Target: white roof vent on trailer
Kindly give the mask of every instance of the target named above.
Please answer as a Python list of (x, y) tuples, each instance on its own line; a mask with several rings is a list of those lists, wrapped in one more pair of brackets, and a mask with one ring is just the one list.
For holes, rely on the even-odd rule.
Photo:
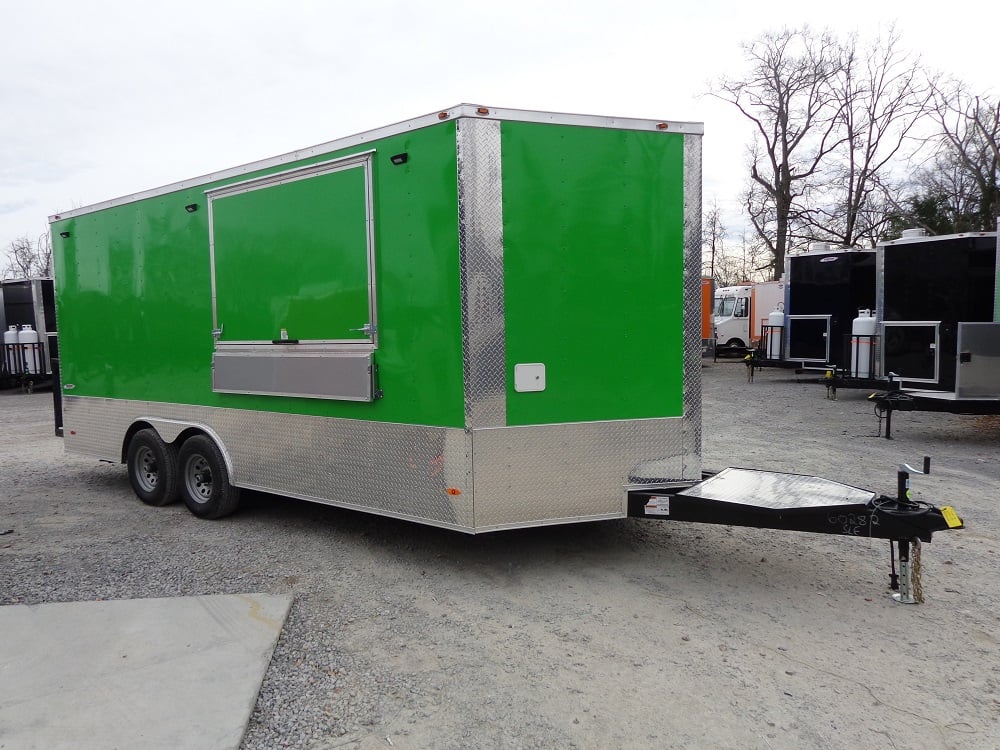
[(911, 228), (902, 231), (900, 237), (902, 239), (922, 237), (928, 236), (927, 230), (923, 228)]
[(810, 252), (824, 252), (832, 250), (832, 246), (831, 243), (825, 242), (813, 242), (809, 244), (808, 248)]

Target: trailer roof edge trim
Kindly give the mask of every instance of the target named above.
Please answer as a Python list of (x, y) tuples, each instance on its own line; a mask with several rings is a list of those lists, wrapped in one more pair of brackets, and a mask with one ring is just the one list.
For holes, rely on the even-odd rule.
[(268, 158), (100, 202), (48, 216), (50, 223), (194, 187), (309, 158), (333, 151), (349, 148), (387, 137), (428, 127), (441, 122), (466, 117), (480, 119), (506, 120), (547, 124), (558, 124), (642, 131), (655, 130), (666, 133), (679, 133), (687, 135), (704, 135), (704, 125), (700, 122), (643, 119), (499, 108), (468, 104), (460, 104), (443, 110)]
[(940, 235), (927, 235), (912, 237), (902, 237), (889, 240), (880, 240), (875, 247), (893, 246), (898, 245), (927, 243), (966, 238), (975, 238), (984, 237), (989, 238), (998, 236), (998, 231), (974, 231)]
[(791, 252), (786, 254), (786, 258), (794, 258), (815, 257), (836, 254), (844, 254), (842, 255), (869, 253), (875, 251), (875, 247), (868, 247), (866, 248), (831, 248), (823, 250), (811, 250)]

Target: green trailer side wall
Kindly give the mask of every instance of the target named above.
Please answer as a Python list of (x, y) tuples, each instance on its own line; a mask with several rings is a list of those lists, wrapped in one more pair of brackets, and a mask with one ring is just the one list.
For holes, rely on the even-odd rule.
[[(52, 224), (63, 383), (74, 385), (71, 395), (201, 405), (451, 427), (464, 426), (457, 188), (454, 122), (446, 122), (340, 152), (57, 221)], [(208, 217), (205, 189), (374, 148), (373, 183), (379, 347), (375, 355), (383, 398), (371, 403), (213, 393), (211, 388), (212, 320)], [(256, 261), (249, 273), (281, 274), (281, 258), (275, 258), (273, 268), (261, 268)], [(392, 165), (389, 156), (408, 151), (407, 164)], [(192, 214), (184, 206), (194, 203), (200, 208)]]
[[(683, 261), (684, 253), (683, 136), (678, 134), (505, 122), (502, 129), (507, 397), (507, 424), (518, 425), (680, 416), (683, 412)], [(545, 363), (546, 390), (522, 393), (514, 391), (514, 364)]]

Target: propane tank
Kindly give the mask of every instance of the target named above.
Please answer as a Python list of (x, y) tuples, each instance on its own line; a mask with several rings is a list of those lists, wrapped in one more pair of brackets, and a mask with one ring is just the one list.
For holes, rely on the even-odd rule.
[(37, 375), (40, 371), (40, 358), (39, 335), (30, 325), (24, 324), (18, 334), (18, 343), (22, 353), (24, 364), (24, 374), (29, 375)]
[(18, 340), (18, 330), (16, 325), (10, 325), (3, 335), (4, 351), (4, 357), (7, 371), (12, 374), (16, 374), (20, 372), (21, 368), (17, 354), (18, 350), (17, 346)]
[(782, 357), (782, 346), (784, 322), (784, 312), (780, 303), (774, 310), (769, 313), (767, 321), (768, 328), (767, 355), (767, 359), (772, 360), (780, 360)]
[(851, 376), (857, 378), (871, 378), (874, 374), (872, 369), (874, 338), (876, 331), (876, 319), (871, 310), (867, 309), (860, 309), (857, 317), (852, 322), (851, 349)]

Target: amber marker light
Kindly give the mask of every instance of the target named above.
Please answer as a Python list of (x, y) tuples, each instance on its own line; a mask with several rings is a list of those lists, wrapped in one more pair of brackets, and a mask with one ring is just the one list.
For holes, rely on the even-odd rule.
[(669, 124), (665, 122), (660, 122), (662, 123), (658, 123), (656, 127), (660, 130), (664, 130), (669, 129)]
[(488, 108), (483, 107), (479, 107), (478, 109), (477, 107), (476, 113), (480, 115), (488, 115), (490, 112)]
[(450, 487), (445, 490), (448, 495), (455, 496), (461, 495), (461, 490), (457, 488), (452, 488)]
[(443, 120), (447, 119), (449, 115), (448, 114), (447, 112), (439, 112), (438, 115), (439, 120)]

